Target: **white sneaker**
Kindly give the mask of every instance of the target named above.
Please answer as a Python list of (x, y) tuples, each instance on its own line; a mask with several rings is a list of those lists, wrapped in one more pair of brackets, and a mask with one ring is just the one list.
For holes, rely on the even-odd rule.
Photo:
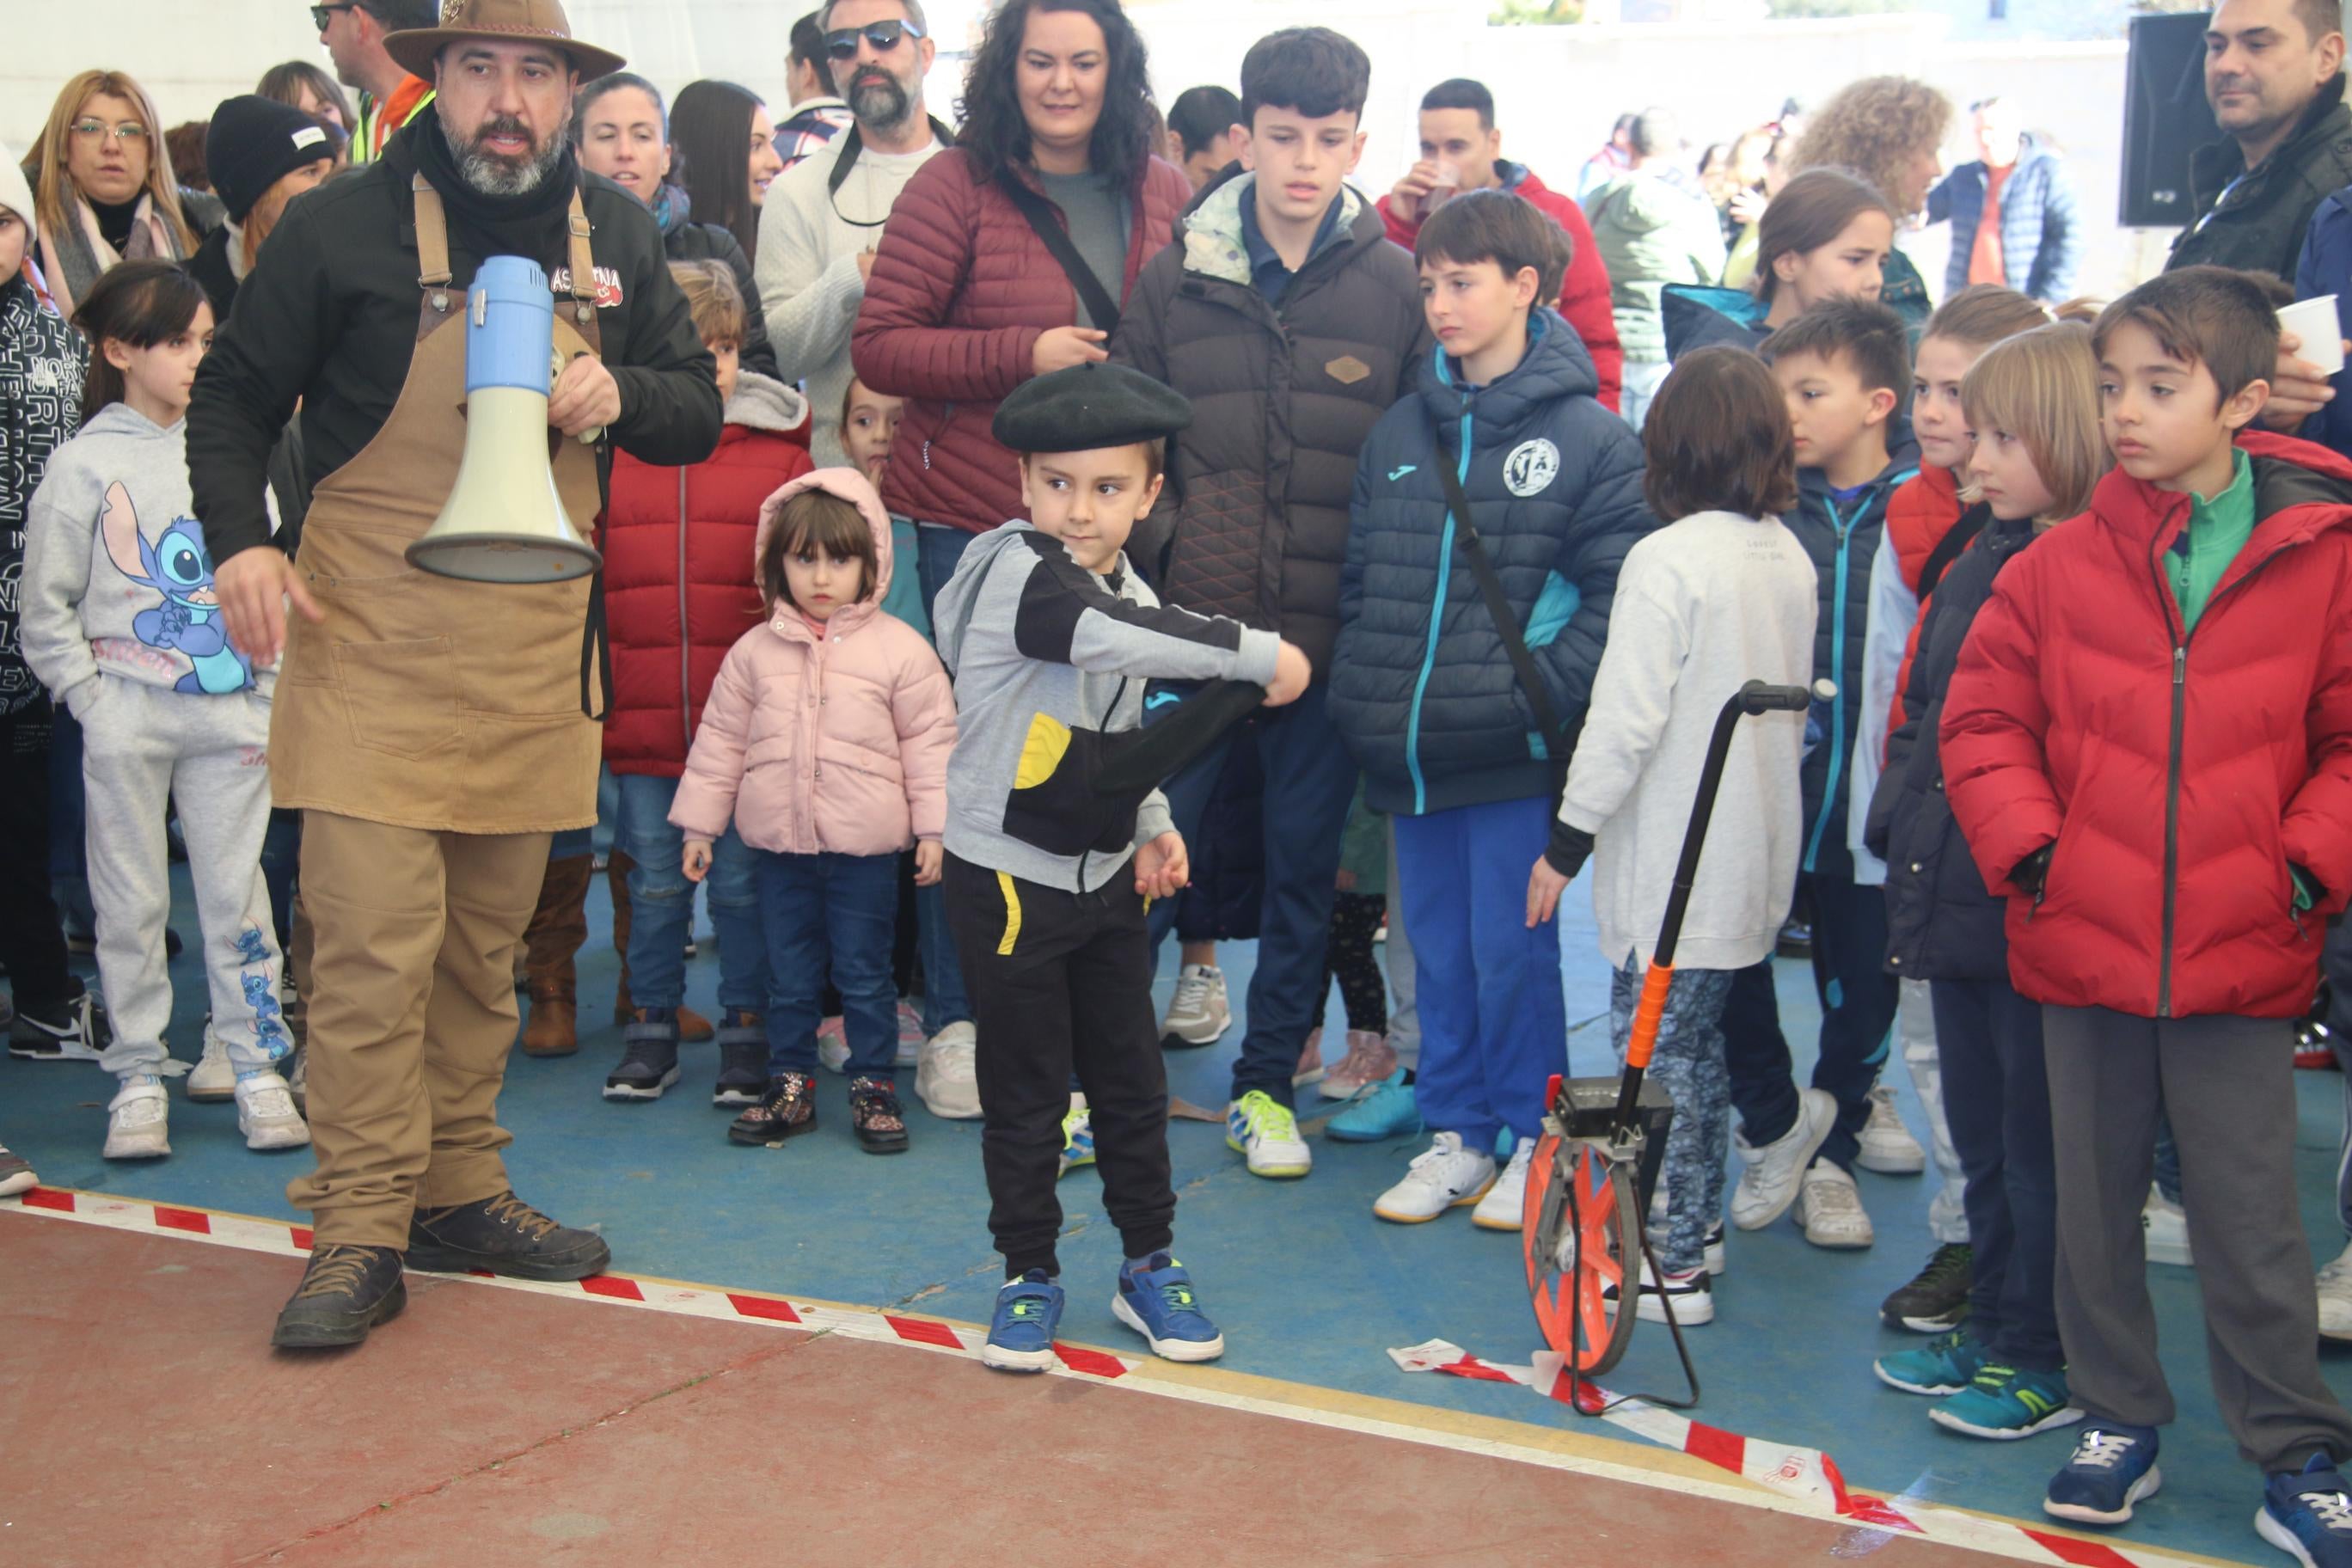
[(914, 1067), (919, 1064), (921, 1048), (925, 1042), (920, 1012), (911, 1002), (901, 998), (897, 1006), (898, 1038), (896, 1065), (899, 1067)]
[(838, 1016), (821, 1020), (816, 1036), (818, 1058), (824, 1068), (837, 1074), (845, 1072), (850, 1051), (845, 1037), (845, 1020)]
[(1188, 964), (1181, 968), (1173, 997), (1163, 1025), (1163, 1048), (1202, 1047), (1216, 1041), (1231, 1026), (1231, 1010), (1226, 981), (1221, 970), (1212, 965)]
[(1825, 1248), (1850, 1249), (1869, 1247), (1874, 1240), (1874, 1229), (1852, 1175), (1829, 1161), (1819, 1161), (1805, 1173), (1794, 1207), (1794, 1217), (1810, 1243)]
[(1490, 1154), (1466, 1148), (1456, 1132), (1436, 1133), (1430, 1150), (1412, 1159), (1405, 1177), (1377, 1198), (1373, 1211), (1378, 1217), (1400, 1223), (1423, 1223), (1433, 1219), (1449, 1208), (1478, 1203), (1496, 1181), (1496, 1164)]
[(2164, 1198), (2160, 1191), (2152, 1186), (2142, 1214), (2147, 1261), (2184, 1268), (2194, 1267), (2184, 1209)]
[(287, 1059), (289, 1066), (287, 1076), (289, 1088), (298, 1110), (307, 1119), (307, 1046), (296, 1047)]
[(1517, 1233), (1522, 1231), (1525, 1191), (1536, 1140), (1517, 1139), (1507, 1164), (1473, 1211), (1473, 1224), (1481, 1228)]
[(1703, 1255), (1706, 1272), (1712, 1277), (1718, 1277), (1726, 1273), (1727, 1264), (1726, 1232), (1723, 1223), (1719, 1219), (1705, 1236)]
[[(1703, 1242), (1703, 1260), (1705, 1270), (1710, 1277), (1719, 1277), (1725, 1273), (1727, 1266), (1726, 1228), (1724, 1222), (1718, 1220), (1705, 1235)], [(1648, 1237), (1653, 1250), (1663, 1249), (1667, 1237), (1663, 1216), (1654, 1205)], [(1663, 1182), (1659, 1188), (1663, 1194)]]
[(1869, 1093), (1870, 1111), (1868, 1120), (1859, 1137), (1859, 1149), (1855, 1163), (1864, 1169), (1881, 1173), (1900, 1175), (1921, 1173), (1926, 1166), (1926, 1152), (1905, 1125), (1895, 1107), (1893, 1087), (1883, 1084), (1874, 1087)]
[(187, 1099), (197, 1102), (224, 1102), (236, 1098), (236, 1079), (224, 1044), (207, 1029), (200, 1058), (187, 1075), (184, 1090)]
[(168, 1139), (168, 1095), (160, 1083), (125, 1085), (109, 1105), (110, 1117), (108, 1133), (102, 1152), (104, 1158), (117, 1160), (160, 1158), (171, 1153)]
[(924, 1045), (919, 1056), (915, 1079), (916, 1093), (933, 1115), (945, 1120), (973, 1120), (982, 1116), (976, 1075), (976, 1028), (971, 1022), (961, 1022), (949, 1025)]
[(1744, 1167), (1729, 1204), (1732, 1221), (1741, 1230), (1757, 1230), (1776, 1222), (1795, 1201), (1803, 1173), (1833, 1128), (1839, 1111), (1835, 1099), (1825, 1091), (1808, 1088), (1800, 1090), (1800, 1111), (1795, 1124), (1780, 1139), (1760, 1150), (1749, 1144), (1742, 1134), (1735, 1133), (1734, 1146)]
[[(1636, 1312), (1639, 1320), (1662, 1323), (1667, 1321), (1665, 1300), (1671, 1299), (1675, 1322), (1686, 1328), (1709, 1323), (1715, 1319), (1711, 1276), (1705, 1267), (1682, 1274), (1668, 1271), (1661, 1287), (1645, 1259), (1641, 1266)], [(1615, 1286), (1603, 1287), (1603, 1301), (1613, 1302), (1618, 1299)]]
[(278, 1074), (270, 1071), (236, 1083), (233, 1091), (237, 1109), (239, 1129), (249, 1150), (263, 1151), (307, 1146), (311, 1141), (310, 1130), (296, 1108), (289, 1085)]
[(1297, 1130), (1295, 1111), (1262, 1090), (1251, 1090), (1229, 1104), (1226, 1115), (1227, 1147), (1244, 1153), (1249, 1173), (1270, 1179), (1297, 1179), (1308, 1174), (1312, 1166), (1311, 1152)]
[(2348, 1246), (2343, 1254), (2319, 1270), (2316, 1279), (2319, 1332), (2324, 1339), (2352, 1342), (2352, 1246)]

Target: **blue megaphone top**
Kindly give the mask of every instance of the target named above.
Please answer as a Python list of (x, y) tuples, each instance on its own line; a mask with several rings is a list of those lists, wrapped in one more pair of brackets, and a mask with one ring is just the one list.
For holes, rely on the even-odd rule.
[(512, 387), (546, 395), (551, 387), (553, 300), (546, 276), (539, 265), (517, 256), (494, 256), (483, 261), (467, 293), (467, 390), (469, 395), (489, 387)]

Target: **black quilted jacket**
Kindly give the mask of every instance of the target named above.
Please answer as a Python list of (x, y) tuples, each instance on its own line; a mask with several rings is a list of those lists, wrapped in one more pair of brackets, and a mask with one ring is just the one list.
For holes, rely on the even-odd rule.
[(1193, 402), (1194, 424), (1173, 444), (1168, 494), (1129, 549), (1169, 604), (1276, 631), (1306, 651), (1319, 679), (1327, 675), (1337, 634), (1340, 570), (1346, 555), (1350, 497), (1359, 451), (1379, 417), (1410, 390), (1427, 341), (1412, 258), (1388, 239), (1380, 214), (1353, 188), (1343, 189), (1339, 240), (1311, 258), (1275, 308), (1254, 287), (1242, 235), (1241, 203), (1254, 199), (1253, 175), (1235, 174), (1204, 191), (1188, 210), (1173, 240), (1147, 265), (1122, 317), (1111, 355), (1185, 394)]

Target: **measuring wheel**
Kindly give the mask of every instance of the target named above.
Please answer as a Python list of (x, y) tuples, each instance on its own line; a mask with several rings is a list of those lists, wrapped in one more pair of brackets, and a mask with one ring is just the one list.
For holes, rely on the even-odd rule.
[(1523, 1214), (1523, 1247), (1532, 1302), (1546, 1342), (1580, 1376), (1601, 1375), (1617, 1364), (1630, 1342), (1641, 1254), (1641, 1214), (1634, 1167), (1618, 1162), (1597, 1142), (1546, 1132), (1531, 1158)]

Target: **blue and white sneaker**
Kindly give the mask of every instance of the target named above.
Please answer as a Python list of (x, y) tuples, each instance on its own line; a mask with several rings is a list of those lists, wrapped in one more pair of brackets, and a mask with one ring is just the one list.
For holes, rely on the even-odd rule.
[(1222, 1334), (1199, 1308), (1187, 1270), (1165, 1252), (1153, 1254), (1145, 1268), (1121, 1268), (1112, 1310), (1121, 1322), (1144, 1336), (1155, 1355), (1176, 1362), (1205, 1362), (1220, 1358), (1225, 1346)]
[(1424, 1129), (1413, 1088), (1405, 1083), (1402, 1068), (1360, 1092), (1346, 1108), (1333, 1115), (1324, 1126), (1328, 1137), (1349, 1142), (1375, 1142), (1395, 1137), (1418, 1137)]
[(1057, 1179), (1076, 1168), (1097, 1163), (1096, 1147), (1088, 1107), (1074, 1098), (1074, 1102), (1063, 1120), (1064, 1145), (1059, 1157)]
[(993, 1369), (1029, 1373), (1046, 1371), (1058, 1363), (1053, 1345), (1066, 1296), (1061, 1287), (1051, 1282), (1043, 1269), (1031, 1269), (1019, 1279), (1006, 1282), (998, 1294), (988, 1337), (980, 1353), (982, 1363)]
[(2086, 1424), (2067, 1465), (2050, 1481), (2043, 1503), (2044, 1511), (2056, 1518), (2094, 1524), (2121, 1524), (2130, 1520), (2135, 1504), (2158, 1492), (2162, 1478), (2156, 1462), (2158, 1446), (2156, 1428), (2113, 1424)]
[(2314, 1455), (2303, 1470), (2275, 1473), (2268, 1479), (2263, 1505), (2254, 1518), (2255, 1530), (2264, 1541), (2291, 1555), (2305, 1568), (2342, 1568), (2352, 1563), (2352, 1495), (2334, 1462), (2325, 1454)]

